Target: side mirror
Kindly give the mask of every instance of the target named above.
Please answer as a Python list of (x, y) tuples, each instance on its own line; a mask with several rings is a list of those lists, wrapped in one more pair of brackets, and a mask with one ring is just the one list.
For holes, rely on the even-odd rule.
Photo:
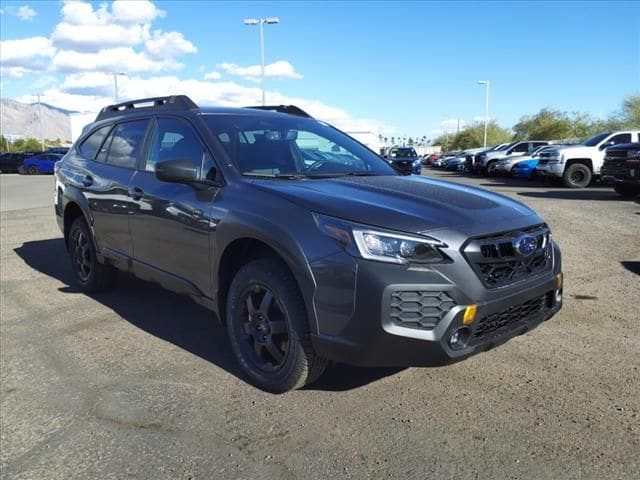
[(610, 146), (614, 145), (616, 143), (612, 140), (610, 140), (608, 141), (603, 143), (599, 148), (601, 150), (603, 150)]
[(158, 179), (165, 182), (184, 183), (192, 183), (198, 181), (198, 168), (190, 159), (176, 159), (172, 160), (168, 160), (157, 163), (155, 167), (155, 174)]

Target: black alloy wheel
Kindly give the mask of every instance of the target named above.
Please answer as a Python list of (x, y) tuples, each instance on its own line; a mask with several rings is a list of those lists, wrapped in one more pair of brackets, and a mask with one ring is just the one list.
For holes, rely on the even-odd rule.
[(239, 269), (230, 285), (226, 300), (226, 326), (231, 346), (241, 368), (249, 380), (259, 388), (274, 393), (282, 393), (299, 388), (316, 380), (326, 368), (328, 361), (317, 355), (312, 345), (307, 312), (298, 284), (286, 265), (277, 259), (271, 257), (254, 259)]
[(91, 249), (89, 244), (90, 240), (85, 232), (81, 229), (75, 229), (71, 241), (71, 254), (75, 268), (75, 273), (84, 283), (90, 278), (92, 271), (92, 266), (93, 262)]
[(70, 254), (71, 266), (74, 280), (78, 287), (84, 292), (91, 293), (103, 291), (111, 289), (115, 285), (117, 278), (117, 269), (110, 265), (104, 264), (99, 262), (97, 256), (93, 238), (84, 217), (80, 216), (75, 219), (72, 224), (69, 231), (67, 248)]
[(270, 289), (264, 285), (257, 283), (246, 286), (240, 297), (240, 304), (244, 306), (237, 310), (235, 318), (237, 324), (236, 328), (240, 330), (240, 346), (243, 350), (244, 355), (249, 359), (255, 367), (265, 372), (272, 372), (281, 369), (286, 360), (289, 348), (289, 330), (285, 311)]

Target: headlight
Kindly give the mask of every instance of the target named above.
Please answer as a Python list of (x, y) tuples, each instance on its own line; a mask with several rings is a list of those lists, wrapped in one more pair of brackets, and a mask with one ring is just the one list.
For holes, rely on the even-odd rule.
[(446, 248), (445, 244), (431, 237), (407, 235), (373, 230), (365, 226), (318, 214), (314, 214), (314, 218), (320, 231), (342, 244), (346, 251), (352, 255), (366, 259), (390, 263), (403, 264), (415, 263), (426, 264), (448, 262), (449, 258), (439, 249)]
[(630, 150), (628, 151), (627, 152), (627, 163), (637, 163), (637, 160), (640, 159), (640, 150)]

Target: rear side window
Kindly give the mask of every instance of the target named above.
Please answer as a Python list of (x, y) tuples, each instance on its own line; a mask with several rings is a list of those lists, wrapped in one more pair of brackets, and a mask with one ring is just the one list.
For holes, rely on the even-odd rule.
[(148, 119), (143, 119), (119, 124), (114, 129), (105, 143), (98, 157), (98, 161), (106, 161), (107, 164), (127, 168), (134, 169), (143, 146), (145, 135), (149, 121)]
[(111, 125), (100, 128), (94, 132), (86, 139), (82, 143), (79, 148), (80, 154), (84, 157), (91, 160), (95, 159), (97, 152), (111, 128)]

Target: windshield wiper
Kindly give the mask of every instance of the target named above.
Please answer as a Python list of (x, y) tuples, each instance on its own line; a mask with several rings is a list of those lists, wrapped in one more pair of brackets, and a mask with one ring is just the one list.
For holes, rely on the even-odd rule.
[(241, 174), (244, 176), (264, 178), (289, 179), (301, 179), (307, 177), (303, 174), (290, 174), (282, 173), (270, 174), (255, 172), (245, 172)]

